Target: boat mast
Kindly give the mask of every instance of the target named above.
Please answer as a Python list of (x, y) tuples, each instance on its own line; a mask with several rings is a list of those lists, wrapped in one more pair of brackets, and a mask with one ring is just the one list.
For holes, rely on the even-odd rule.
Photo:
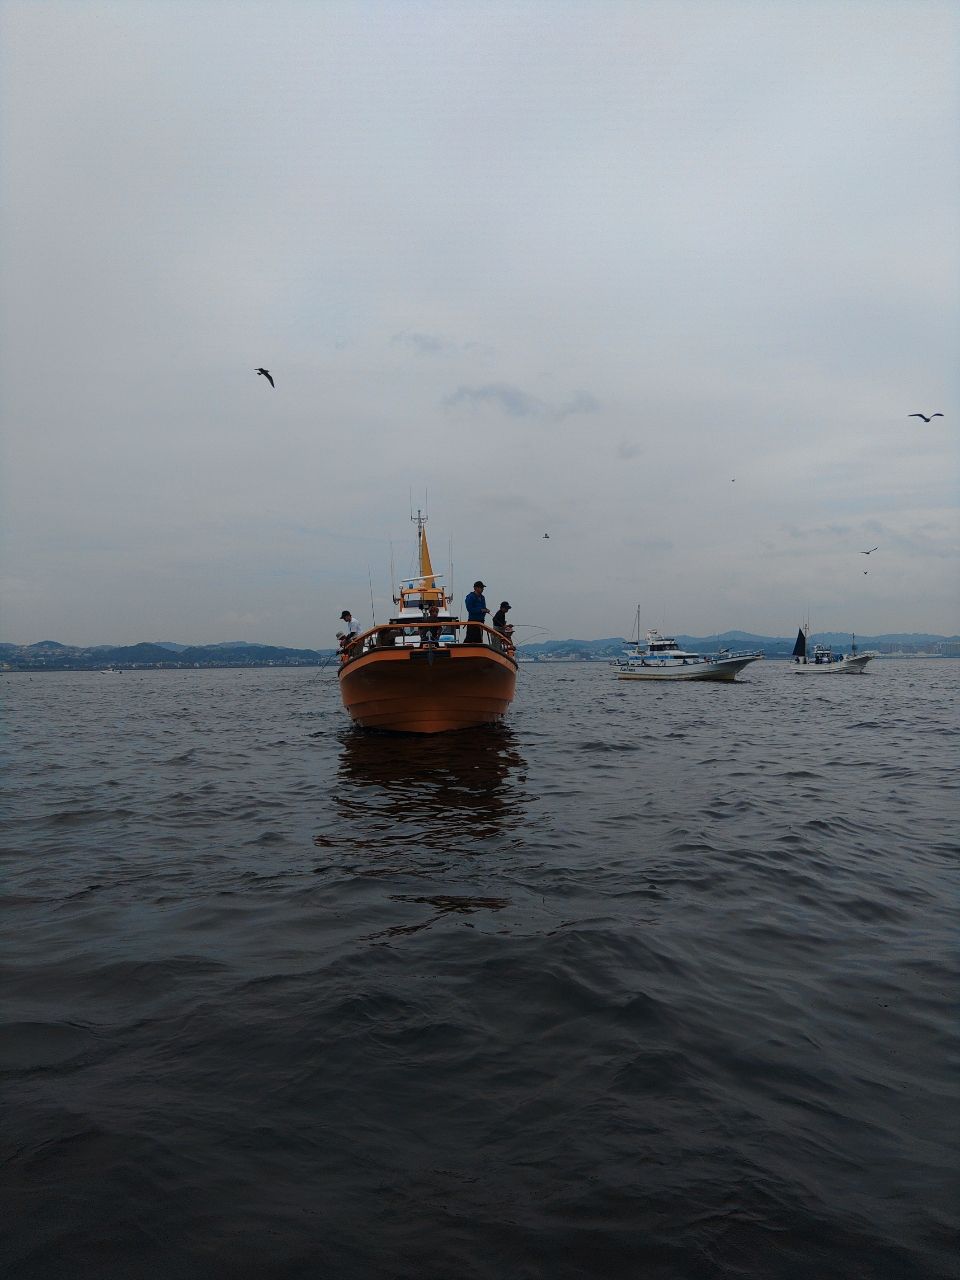
[(445, 610), (450, 599), (438, 580), (438, 576), (433, 569), (424, 526), (428, 517), (419, 508), (414, 516), (411, 509), (411, 519), (417, 526), (418, 552), (418, 574), (400, 584), (398, 602), (402, 608), (417, 608), (425, 610), (431, 605), (437, 605), (440, 610)]
[(424, 526), (428, 517), (418, 508), (415, 518), (411, 513), (411, 520), (416, 522), (417, 526), (419, 575), (426, 585), (435, 586), (435, 581), (426, 582), (427, 579), (432, 579), (433, 571), (426, 539)]

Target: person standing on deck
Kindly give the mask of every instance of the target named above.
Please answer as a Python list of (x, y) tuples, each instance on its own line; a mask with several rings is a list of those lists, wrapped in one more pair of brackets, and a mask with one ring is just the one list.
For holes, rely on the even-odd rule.
[(492, 623), (493, 627), (503, 635), (512, 644), (513, 626), (507, 622), (506, 613), (512, 608), (508, 601), (501, 602), (499, 610), (493, 615)]
[(343, 610), (340, 616), (342, 621), (346, 624), (346, 631), (337, 632), (337, 639), (339, 640), (341, 649), (346, 649), (351, 643), (361, 632), (361, 627), (359, 622), (354, 618), (349, 610)]
[[(422, 643), (426, 645), (435, 645), (439, 644), (441, 631), (440, 626), (423, 629), (422, 633)], [(435, 602), (431, 602), (426, 608), (424, 616), (428, 619), (432, 620), (439, 618), (439, 607)]]
[[(474, 583), (473, 589), (465, 598), (465, 607), (467, 611), (468, 622), (473, 624), (482, 623), (489, 612), (483, 593), (485, 585), (480, 579)], [(467, 625), (465, 643), (481, 644), (483, 640), (483, 633), (480, 627)]]

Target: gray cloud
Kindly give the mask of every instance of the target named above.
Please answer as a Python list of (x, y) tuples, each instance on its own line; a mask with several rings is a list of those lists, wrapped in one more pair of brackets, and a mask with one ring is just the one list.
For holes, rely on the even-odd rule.
[(460, 349), (454, 344), (433, 334), (406, 332), (393, 335), (392, 342), (396, 345), (401, 345), (410, 347), (422, 354), (429, 355), (453, 354)]
[(578, 391), (568, 402), (562, 405), (555, 411), (554, 416), (558, 421), (575, 415), (595, 413), (599, 411), (601, 406), (598, 400), (587, 391)]
[(493, 405), (511, 417), (543, 417), (548, 411), (547, 406), (541, 401), (516, 387), (503, 384), (489, 384), (481, 386), (462, 386), (445, 398), (443, 403), (448, 407), (453, 407), (463, 404), (476, 406)]
[(642, 446), (635, 442), (623, 439), (618, 443), (616, 451), (616, 456), (623, 460), (631, 460), (640, 456), (643, 452)]
[(457, 341), (432, 333), (422, 332), (404, 331), (396, 334), (391, 338), (391, 345), (409, 348), (423, 356), (452, 357), (466, 355), (484, 358), (494, 354), (494, 349), (488, 345), (473, 340)]
[(572, 416), (599, 412), (601, 407), (597, 399), (587, 391), (577, 391), (570, 400), (556, 407), (514, 386), (503, 384), (488, 384), (479, 386), (462, 386), (445, 398), (444, 403), (448, 408), (462, 404), (479, 405), (493, 404), (509, 416), (518, 417), (545, 418), (560, 421)]

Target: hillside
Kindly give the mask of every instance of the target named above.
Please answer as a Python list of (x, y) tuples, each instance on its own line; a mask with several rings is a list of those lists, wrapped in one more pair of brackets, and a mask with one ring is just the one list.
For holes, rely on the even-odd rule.
[(173, 646), (175, 642), (153, 643), (147, 642), (126, 646), (101, 645), (82, 648), (46, 641), (31, 646), (0, 645), (0, 665), (9, 670), (38, 671), (65, 670), (99, 670), (111, 667), (130, 670), (228, 667), (315, 666), (325, 662), (336, 650), (296, 649), (247, 643), (200, 646)]
[[(0, 642), (0, 668), (12, 671), (99, 670), (112, 667), (124, 669), (180, 669), (225, 667), (316, 666), (326, 662), (337, 652), (333, 649), (314, 650), (265, 645), (242, 641), (189, 647), (172, 641), (138, 643), (124, 646), (103, 645), (78, 647), (48, 640), (25, 646)], [(619, 657), (631, 642), (619, 636), (592, 640), (568, 639), (519, 644), (518, 656), (543, 661), (596, 661)], [(697, 653), (710, 653), (720, 649), (762, 649), (768, 658), (790, 658), (796, 637), (772, 637), (730, 630), (717, 636), (701, 637), (680, 634), (675, 637), (681, 646)], [(946, 654), (960, 657), (960, 636), (947, 637), (925, 633), (887, 633), (880, 635), (857, 635), (859, 649), (876, 649), (885, 654)], [(850, 633), (812, 633), (810, 642), (849, 648)]]

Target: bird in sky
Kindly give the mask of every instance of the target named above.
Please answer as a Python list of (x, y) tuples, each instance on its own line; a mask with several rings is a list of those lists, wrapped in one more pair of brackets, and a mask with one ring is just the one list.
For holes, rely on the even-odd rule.
[(863, 573), (865, 576), (867, 575), (869, 571), (864, 570)]
[(550, 536), (548, 533), (544, 533), (543, 538), (544, 539), (549, 540)]
[(261, 367), (255, 370), (257, 374), (266, 377), (271, 386), (275, 388), (275, 384), (269, 370)]
[(922, 418), (925, 423), (929, 423), (933, 418), (945, 416), (941, 411), (928, 416), (922, 413), (913, 413), (907, 416), (912, 417)]
[(878, 546), (876, 546), (868, 550), (861, 551), (861, 554), (867, 555), (872, 554), (872, 552), (878, 549)]

